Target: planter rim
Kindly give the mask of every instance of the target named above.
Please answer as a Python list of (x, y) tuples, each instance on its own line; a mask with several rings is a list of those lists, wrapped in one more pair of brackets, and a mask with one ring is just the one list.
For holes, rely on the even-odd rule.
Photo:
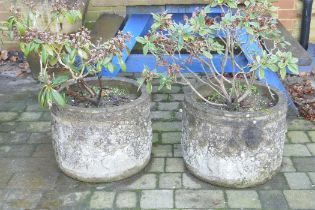
[[(285, 95), (281, 92), (275, 88), (269, 87), (272, 92), (276, 95), (277, 95), (278, 99), (277, 103), (273, 106), (266, 109), (251, 112), (249, 111), (243, 111), (245, 112), (237, 111), (232, 111), (222, 110), (197, 101), (198, 96), (197, 96), (189, 87), (184, 89), (185, 97), (185, 102), (189, 105), (202, 112), (205, 112), (215, 116), (223, 116), (233, 118), (242, 118), (246, 119), (251, 118), (268, 116), (272, 114), (273, 113), (280, 111), (286, 111), (287, 103), (287, 99)], [(256, 81), (254, 84), (258, 86), (260, 86), (260, 88), (267, 88), (267, 86), (261, 82)], [(206, 86), (202, 84), (195, 87), (198, 89), (203, 86)]]
[[(96, 108), (85, 108), (73, 106), (67, 104), (66, 103), (64, 107), (62, 107), (54, 103), (53, 102), (53, 106), (58, 107), (58, 109), (65, 110), (72, 112), (86, 113), (95, 114), (107, 112), (115, 112), (128, 109), (132, 110), (133, 107), (145, 102), (149, 95), (144, 87), (143, 86), (139, 89), (140, 93), (140, 97), (139, 95), (135, 100), (125, 104), (117, 106), (112, 107)], [(105, 80), (123, 82), (131, 84), (135, 86), (135, 87), (139, 87), (136, 81), (134, 80), (122, 77), (108, 77), (106, 78), (102, 78), (102, 81), (107, 81)], [(88, 82), (91, 81), (97, 81), (97, 77), (90, 77), (83, 80)], [(60, 90), (58, 91), (62, 91), (66, 86), (66, 83), (65, 85), (61, 86)], [(76, 82), (72, 81), (69, 83), (67, 85), (71, 85), (75, 83)]]

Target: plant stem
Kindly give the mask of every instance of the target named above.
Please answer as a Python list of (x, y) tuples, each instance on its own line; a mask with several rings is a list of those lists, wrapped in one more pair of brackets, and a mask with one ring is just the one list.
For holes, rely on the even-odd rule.
[(182, 78), (186, 83), (193, 91), (194, 93), (204, 101), (209, 104), (215, 106), (224, 107), (228, 106), (225, 104), (220, 104), (212, 102), (211, 102), (208, 100), (197, 91), (194, 87), (184, 75), (180, 72), (179, 73)]
[(90, 94), (91, 98), (95, 98), (96, 96), (96, 95), (95, 91), (91, 88), (89, 86), (83, 79), (82, 80), (78, 80), (78, 82), (81, 86), (82, 87)]
[(99, 106), (101, 98), (103, 89), (103, 84), (101, 78), (102, 80), (102, 76), (98, 76), (98, 80), (99, 88), (100, 88), (97, 100), (97, 103)]
[(81, 102), (88, 102), (86, 101), (90, 102), (96, 106), (98, 105), (97, 100), (96, 102), (95, 98), (91, 98), (83, 96), (80, 96), (78, 93), (71, 90), (69, 89), (71, 88), (67, 87), (67, 94), (74, 97), (75, 98)]

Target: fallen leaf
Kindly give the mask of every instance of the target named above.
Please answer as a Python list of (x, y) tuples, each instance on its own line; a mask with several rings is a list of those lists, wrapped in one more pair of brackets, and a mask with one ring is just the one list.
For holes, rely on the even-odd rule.
[(306, 119), (313, 121), (315, 120), (315, 92), (314, 81), (311, 80), (314, 79), (310, 77), (310, 79), (305, 80), (302, 82), (298, 83), (294, 83), (287, 85), (288, 91), (291, 95), (294, 101), (298, 108), (300, 114)]
[(10, 59), (11, 62), (16, 62), (18, 59), (18, 57), (16, 56), (11, 56)]
[(0, 53), (0, 60), (3, 60), (4, 61), (8, 59), (8, 51), (6, 50), (2, 50)]
[(27, 70), (29, 67), (29, 63), (27, 61), (23, 61), (25, 62), (19, 64), (19, 67), (22, 69)]

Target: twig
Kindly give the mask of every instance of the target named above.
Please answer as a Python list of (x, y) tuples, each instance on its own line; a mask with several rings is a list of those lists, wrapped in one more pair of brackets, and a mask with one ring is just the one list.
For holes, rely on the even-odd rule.
[(97, 103), (99, 104), (101, 99), (103, 88), (103, 84), (101, 80), (102, 76), (99, 76), (98, 79), (98, 83), (100, 88), (98, 96)]
[(81, 102), (86, 102), (86, 101), (90, 102), (96, 106), (98, 106), (98, 102), (93, 98), (85, 97), (86, 96), (81, 96), (77, 93), (71, 90), (70, 89), (68, 86), (66, 91), (69, 96), (72, 96)]
[(182, 78), (193, 91), (196, 94), (204, 101), (209, 104), (215, 106), (224, 107), (228, 106), (225, 104), (220, 104), (212, 102), (211, 102), (208, 100), (197, 91), (194, 87), (189, 81), (189, 80), (185, 78), (181, 72), (179, 72), (179, 73)]
[(95, 91), (91, 88), (89, 86), (83, 79), (82, 80), (78, 80), (78, 82), (84, 89), (88, 91), (88, 92), (91, 96), (91, 98), (95, 98), (96, 96), (96, 95)]

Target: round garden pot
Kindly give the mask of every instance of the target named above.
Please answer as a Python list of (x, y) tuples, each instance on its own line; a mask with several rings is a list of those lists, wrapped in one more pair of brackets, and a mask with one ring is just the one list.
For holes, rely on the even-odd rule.
[[(183, 123), (182, 138), (183, 156), (187, 167), (193, 174), (201, 179), (216, 185), (237, 188), (245, 188), (261, 184), (272, 178), (281, 166), (286, 129), (287, 129), (286, 123), (287, 101), (285, 96), (277, 90), (272, 89), (277, 101), (276, 105), (264, 110), (253, 112), (233, 112), (217, 109), (199, 101), (198, 97), (190, 91), (186, 89), (183, 113)], [(258, 90), (269, 95), (268, 89), (263, 85), (257, 84)], [(198, 89), (203, 95), (210, 91), (207, 87), (199, 85)]]
[[(150, 98), (144, 87), (137, 92), (138, 85), (135, 81), (123, 78), (113, 78), (111, 79), (104, 79), (104, 85), (112, 87), (122, 87), (132, 93), (138, 93), (138, 98), (129, 103), (114, 107), (102, 108), (83, 108), (67, 105), (62, 108), (54, 104), (51, 111), (52, 117), (52, 127), (53, 145), (57, 162), (61, 170), (68, 175), (78, 180), (90, 182), (109, 182), (126, 178), (138, 172), (144, 168), (149, 161), (151, 152), (152, 140), (152, 132), (150, 116)], [(87, 83), (97, 82), (95, 78), (86, 79)]]

